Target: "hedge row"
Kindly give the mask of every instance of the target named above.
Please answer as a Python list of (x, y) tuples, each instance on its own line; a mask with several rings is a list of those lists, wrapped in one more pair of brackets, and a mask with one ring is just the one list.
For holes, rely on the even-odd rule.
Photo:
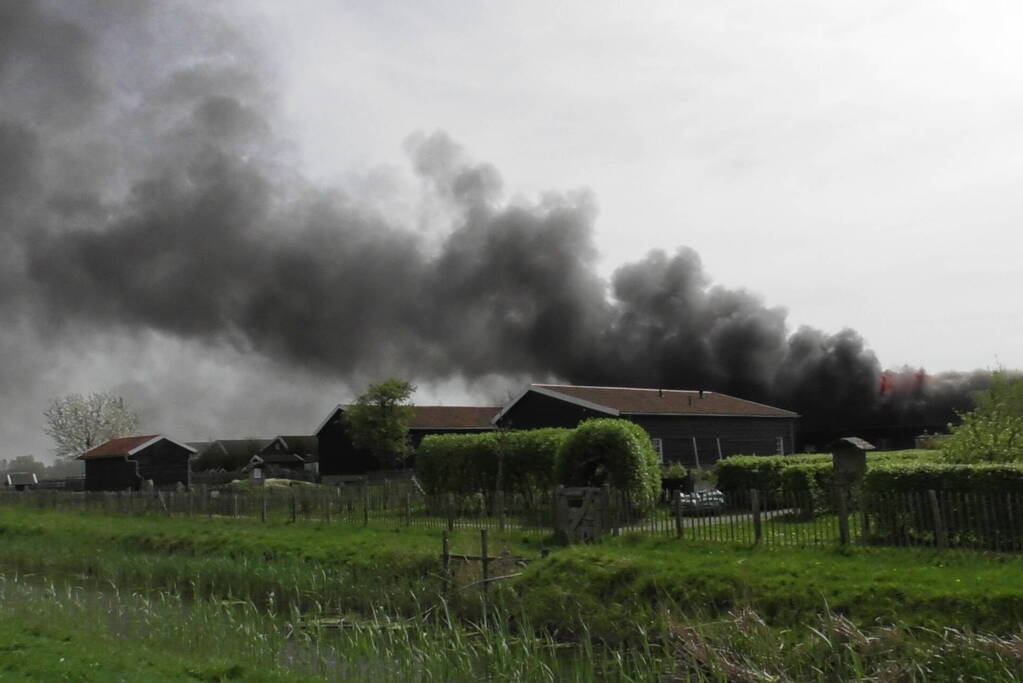
[(933, 462), (891, 462), (871, 464), (863, 481), (866, 493), (895, 492), (914, 492), (931, 490), (982, 493), (1023, 492), (1023, 464), (950, 464)]
[[(755, 489), (767, 494), (798, 494), (830, 490), (831, 486), (832, 456), (826, 453), (785, 456), (733, 456), (719, 461), (715, 467), (718, 488), (726, 494), (745, 496), (748, 491)], [(896, 462), (929, 462), (940, 458), (940, 453), (915, 451), (892, 451), (888, 452), (868, 453), (868, 471), (883, 463)]]
[(952, 546), (974, 547), (1019, 551), (1023, 528), (1023, 465), (993, 464), (898, 463), (892, 462), (875, 466), (866, 473), (864, 490), (867, 500), (870, 535), (873, 540), (886, 543), (911, 542), (936, 542), (934, 515), (927, 492), (933, 490), (937, 492), (938, 507), (948, 543)]
[(423, 439), (416, 453), (416, 475), (428, 494), (451, 493), (462, 495), (495, 491), (498, 486), (498, 467), (501, 462), (502, 487), (506, 492), (534, 495), (555, 486), (555, 466), (558, 450), (573, 430), (556, 428), (474, 434), (432, 435)]
[[(598, 419), (584, 422), (574, 430), (556, 428), (505, 432), (491, 432), (475, 435), (435, 435), (424, 438), (416, 453), (416, 475), (428, 494), (449, 493), (464, 495), (479, 493), (486, 495), (500, 488), (506, 492), (534, 496), (559, 484), (574, 486), (609, 486), (627, 493), (633, 505), (645, 509), (655, 502), (660, 492), (660, 466), (648, 434), (640, 427), (626, 420)], [(497, 482), (500, 462), (502, 482)]]

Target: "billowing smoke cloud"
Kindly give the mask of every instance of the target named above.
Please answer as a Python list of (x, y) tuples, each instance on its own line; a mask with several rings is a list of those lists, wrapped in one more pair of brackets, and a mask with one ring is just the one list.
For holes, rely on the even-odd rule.
[[(594, 200), (586, 193), (550, 194), (533, 203), (505, 201), (499, 173), (490, 165), (474, 163), (444, 132), (410, 137), (406, 144), (412, 167), (449, 220), (448, 230), (438, 238), (385, 219), (340, 189), (317, 187), (304, 180), (290, 161), (286, 136), (275, 130), (274, 105), (255, 50), (224, 21), (194, 8), (99, 0), (66, 6), (33, 0), (0, 7), (0, 212), (3, 221), (0, 313), (34, 329), (32, 340), (94, 335), (160, 333), (207, 349), (251, 353), (303, 371), (341, 379), (399, 373), (417, 380), (492, 376), (643, 386), (708, 388), (773, 403), (803, 412), (810, 432), (820, 435), (875, 427), (940, 425), (968, 404), (968, 390), (984, 383), (983, 374), (922, 379), (908, 370), (889, 379), (890, 389), (881, 395), (882, 367), (851, 329), (831, 335), (806, 327), (790, 333), (784, 309), (766, 307), (755, 294), (713, 285), (694, 250), (652, 251), (643, 261), (623, 265), (608, 282), (595, 271)], [(6, 346), (4, 367), (23, 366)]]

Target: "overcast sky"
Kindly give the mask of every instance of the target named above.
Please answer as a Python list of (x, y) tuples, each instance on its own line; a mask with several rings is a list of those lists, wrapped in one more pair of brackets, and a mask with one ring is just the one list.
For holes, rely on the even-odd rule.
[[(759, 295), (768, 307), (785, 307), (790, 332), (806, 323), (832, 335), (847, 327), (857, 330), (885, 367), (922, 366), (929, 372), (1023, 366), (1021, 241), (1023, 154), (1023, 40), (1023, 6), (1007, 2), (596, 2), (339, 2), (335, 0), (224, 0), (212, 9), (254, 45), (270, 96), (274, 153), (295, 160), (292, 170), (321, 188), (336, 188), (393, 224), (421, 236), (426, 250), (447, 215), (410, 163), (410, 137), (444, 130), (471, 158), (494, 165), (513, 206), (542, 207), (548, 193), (587, 198), (572, 205), (586, 215), (593, 203), (597, 270), (603, 277), (657, 249), (693, 248), (713, 282)], [(34, 307), (44, 298), (28, 288), (7, 318), (0, 336), (0, 425), (5, 441), (0, 457), (47, 452), (41, 414), (50, 398), (73, 391), (116, 391), (141, 410), (145, 428), (185, 439), (310, 432), (334, 403), (349, 399), (366, 376), (332, 375), (272, 353), (248, 354), (245, 343), (224, 343), (224, 330), (206, 340), (171, 324), (130, 322), (58, 336)], [(419, 381), (422, 402), (499, 401), (510, 385), (532, 378), (525, 365), (513, 380), (435, 376)], [(133, 78), (141, 82), (160, 64), (134, 33), (124, 46), (107, 35), (102, 60), (117, 62), (118, 112), (131, 110)], [(99, 26), (118, 1), (83, 3), (83, 26)], [(8, 98), (0, 114), (67, 127)], [(108, 161), (109, 177), (132, 180), (132, 167)], [(127, 126), (117, 145), (134, 144)], [(136, 53), (149, 59), (132, 75)]]
[(330, 179), (355, 168), (402, 163), (401, 141), (411, 130), (444, 128), (476, 155), (499, 167), (509, 188), (526, 194), (577, 187), (592, 188), (600, 211), (595, 230), (606, 270), (656, 247), (692, 246), (716, 281), (758, 292), (771, 304), (788, 308), (792, 325), (805, 323), (833, 331), (848, 325), (861, 332), (886, 366), (908, 364), (934, 371), (1023, 365), (1023, 317), (1019, 303), (1023, 165), (1023, 40), (1023, 7), (1011, 2), (620, 2), (350, 3), (307, 1), (262, 4), (282, 74), (282, 95), (309, 172)]

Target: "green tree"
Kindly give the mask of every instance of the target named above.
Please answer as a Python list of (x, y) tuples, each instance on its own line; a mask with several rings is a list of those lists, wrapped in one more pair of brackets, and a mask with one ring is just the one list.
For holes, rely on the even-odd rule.
[(949, 427), (952, 434), (941, 446), (945, 456), (949, 461), (962, 463), (1023, 461), (1023, 379), (999, 371), (993, 373), (991, 387), (977, 394), (975, 410), (962, 415), (961, 424)]
[(45, 431), (55, 442), (54, 454), (59, 458), (74, 458), (86, 451), (111, 439), (134, 434), (138, 427), (138, 416), (126, 408), (122, 398), (108, 393), (94, 393), (87, 396), (72, 394), (54, 400), (44, 414), (46, 421)]
[(394, 377), (381, 382), (370, 384), (365, 393), (358, 397), (354, 403), (345, 409), (344, 418), (347, 429), (354, 446), (372, 454), (383, 468), (396, 468), (403, 465), (411, 450), (408, 437), (409, 428), (415, 412), (410, 398), (416, 387), (408, 382)]

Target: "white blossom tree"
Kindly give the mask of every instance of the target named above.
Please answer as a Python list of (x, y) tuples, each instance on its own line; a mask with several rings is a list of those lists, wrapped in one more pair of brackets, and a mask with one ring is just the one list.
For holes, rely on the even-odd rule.
[(54, 441), (56, 445), (53, 451), (58, 458), (70, 459), (110, 439), (134, 434), (138, 426), (138, 416), (126, 408), (122, 398), (108, 393), (94, 393), (87, 396), (72, 394), (54, 400), (44, 414), (47, 424), (45, 431)]

